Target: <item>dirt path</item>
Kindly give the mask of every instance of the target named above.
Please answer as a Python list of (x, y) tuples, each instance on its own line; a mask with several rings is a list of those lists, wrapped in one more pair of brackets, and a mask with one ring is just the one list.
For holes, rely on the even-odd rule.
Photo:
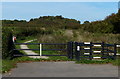
[[(38, 54), (30, 50), (23, 50), (26, 54), (31, 55), (38, 55)], [(47, 59), (49, 57), (43, 56), (28, 56), (31, 58), (42, 58)], [(20, 45), (20, 48), (23, 49), (29, 49), (27, 45)], [(36, 40), (37, 39), (33, 40), (30, 40), (23, 43), (29, 43)]]
[(3, 77), (118, 77), (118, 67), (116, 66), (110, 65), (112, 64), (93, 64), (95, 65), (91, 64), (75, 64), (74, 61), (66, 61), (64, 62), (39, 62), (23, 63), (19, 63), (17, 64), (17, 68), (11, 69), (13, 70), (9, 73), (3, 74)]

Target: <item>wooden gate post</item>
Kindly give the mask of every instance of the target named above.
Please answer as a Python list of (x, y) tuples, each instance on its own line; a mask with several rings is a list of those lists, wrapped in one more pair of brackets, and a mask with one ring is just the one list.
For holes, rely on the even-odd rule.
[(102, 45), (102, 53), (101, 51), (102, 57), (100, 58), (104, 59), (104, 53), (105, 43), (103, 41), (101, 47)]
[(73, 42), (69, 42), (68, 41), (67, 46), (68, 58), (71, 59), (73, 59)]
[(117, 47), (115, 43), (114, 46), (114, 57), (113, 55), (114, 59), (116, 59), (117, 49)]
[(93, 52), (92, 48), (93, 44), (92, 46), (92, 42), (90, 42), (90, 54), (89, 59), (92, 60), (93, 59), (92, 50)]
[(78, 42), (75, 42), (75, 57), (78, 62), (80, 59), (80, 47)]

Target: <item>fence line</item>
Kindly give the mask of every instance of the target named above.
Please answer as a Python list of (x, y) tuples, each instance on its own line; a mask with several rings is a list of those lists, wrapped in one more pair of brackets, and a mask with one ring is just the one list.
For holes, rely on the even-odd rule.
[[(103, 58), (101, 59), (109, 58), (116, 59), (117, 53), (117, 48), (120, 47), (120, 44), (107, 44), (103, 42), (101, 43), (85, 42), (69, 42), (67, 43), (13, 43), (16, 45), (39, 45), (39, 49), (13, 49), (16, 50), (34, 50), (39, 51), (39, 54), (41, 55), (13, 55), (16, 56), (66, 56), (70, 59), (74, 59), (75, 58), (77, 60), (81, 60), (82, 58), (86, 58), (91, 60), (94, 59)], [(46, 55), (42, 54), (42, 51), (47, 51), (45, 50), (58, 51), (65, 51), (68, 53), (65, 55)], [(54, 49), (56, 48), (52, 49), (43, 49), (42, 45), (60, 45), (68, 47), (64, 49)], [(111, 47), (114, 49), (109, 49), (109, 47)], [(100, 55), (101, 56), (96, 56), (96, 55)]]

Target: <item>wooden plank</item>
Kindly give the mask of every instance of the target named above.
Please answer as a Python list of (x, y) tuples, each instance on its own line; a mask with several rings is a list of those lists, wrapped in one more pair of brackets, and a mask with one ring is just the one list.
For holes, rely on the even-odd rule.
[(92, 51), (96, 53), (101, 53), (101, 51)]
[(116, 55), (120, 55), (118, 52)]
[(93, 45), (97, 47), (102, 46), (100, 45)]
[(109, 55), (114, 55), (114, 53), (109, 53)]
[(89, 55), (91, 53), (84, 53), (84, 55)]
[(118, 47), (120, 47), (120, 45), (115, 45)]
[(84, 44), (90, 44), (90, 42), (84, 42)]
[(91, 49), (89, 48), (83, 48), (86, 49)]
[(102, 58), (100, 57), (92, 57), (95, 59)]

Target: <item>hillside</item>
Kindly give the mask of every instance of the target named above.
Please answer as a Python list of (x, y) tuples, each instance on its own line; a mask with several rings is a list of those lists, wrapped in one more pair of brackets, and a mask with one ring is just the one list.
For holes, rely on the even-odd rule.
[(59, 28), (63, 29), (72, 28), (78, 28), (80, 25), (80, 21), (78, 21), (74, 19), (63, 18), (62, 16), (45, 16), (41, 17), (32, 19), (29, 20), (31, 21), (26, 22), (28, 21), (22, 20), (12, 20), (14, 21), (10, 20), (3, 20), (3, 28), (4, 26), (11, 27), (36, 27), (39, 28), (37, 27), (51, 28), (51, 27), (54, 28)]
[(94, 33), (98, 32), (96, 33), (120, 33), (120, 29), (119, 31), (120, 27), (120, 10), (118, 10), (118, 13), (114, 14), (114, 13), (106, 17), (104, 20), (91, 22), (92, 23), (87, 22), (86, 24), (86, 22), (82, 25), (82, 29), (83, 29), (90, 32)]
[(83, 24), (79, 23), (81, 22), (74, 19), (71, 19), (65, 18), (61, 16), (45, 16), (37, 18), (31, 19), (28, 22), (24, 20), (3, 20), (2, 23), (3, 23), (3, 27), (10, 27), (17, 28), (15, 27), (23, 28), (27, 27), (27, 29), (31, 28), (31, 27), (33, 28), (34, 26), (34, 30), (36, 27), (37, 31), (39, 29), (48, 29), (46, 30), (53, 29), (79, 29), (94, 33), (120, 33), (120, 18), (119, 20), (120, 16), (120, 11), (119, 9), (118, 13), (114, 14), (114, 13), (106, 17), (104, 20), (91, 22), (87, 21), (86, 20)]

